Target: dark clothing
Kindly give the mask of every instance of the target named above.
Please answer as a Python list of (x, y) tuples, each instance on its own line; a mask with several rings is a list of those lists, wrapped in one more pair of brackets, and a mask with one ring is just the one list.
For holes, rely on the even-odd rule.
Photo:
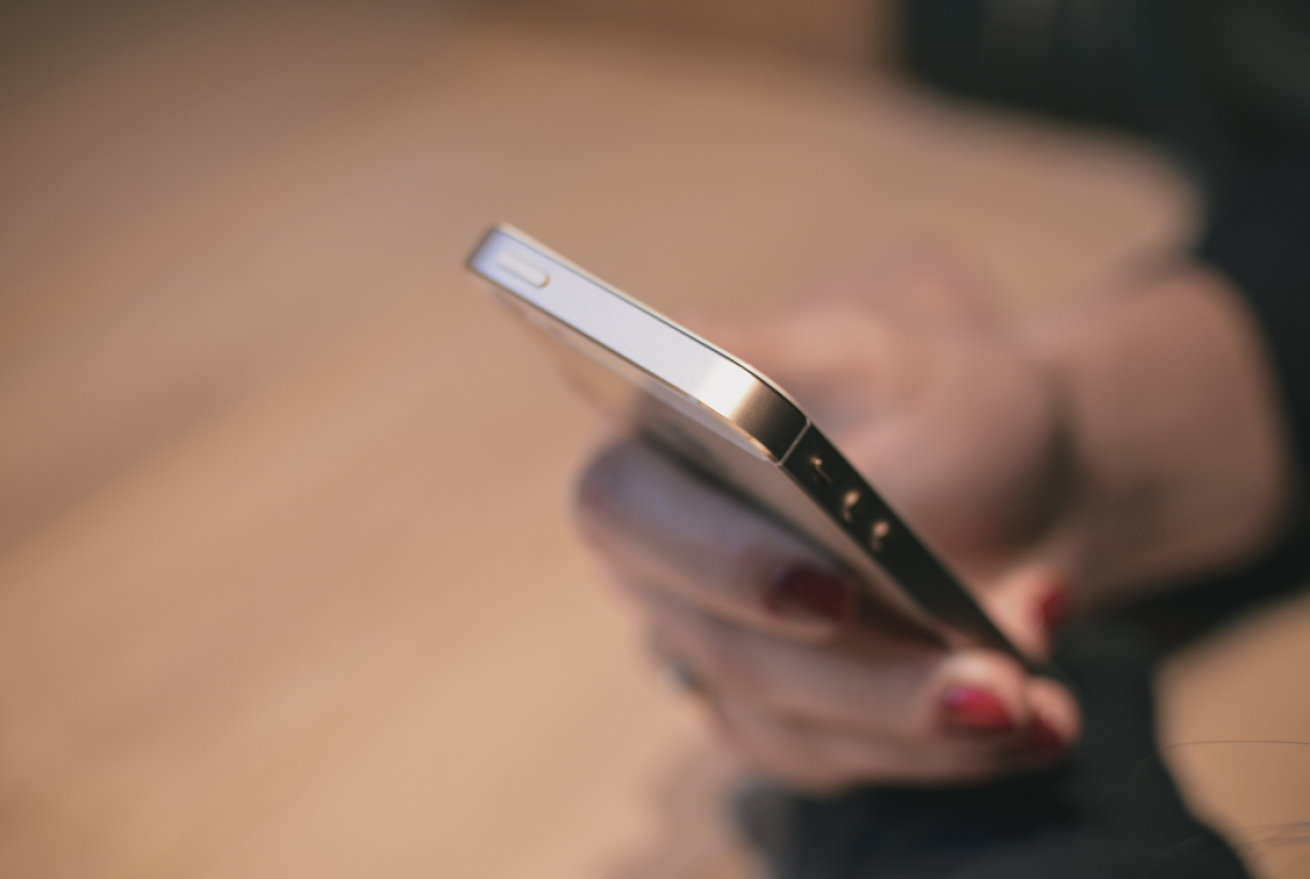
[(906, 0), (907, 63), (920, 79), (955, 94), (1098, 124), (1115, 126), (1147, 135), (1170, 152), (1191, 173), (1213, 204), (1221, 204), (1253, 175), (1303, 159), (1310, 141), (1310, 5), (1301, 0)]
[[(907, 0), (907, 64), (920, 79), (953, 94), (1131, 130), (1153, 138), (1191, 173), (1206, 201), (1207, 221), (1194, 255), (1229, 277), (1248, 299), (1266, 337), (1280, 384), (1304, 486), (1310, 473), (1310, 3), (1290, 0)], [(1057, 659), (1079, 686), (1085, 721), (1084, 737), (1065, 765), (1050, 772), (973, 787), (943, 790), (875, 788), (824, 801), (761, 788), (741, 795), (737, 815), (778, 879), (1010, 879), (1120, 877), (1140, 879), (1245, 877), (1245, 869), (1224, 842), (1189, 815), (1157, 751), (1150, 684), (1154, 663), (1163, 651), (1248, 606), (1302, 583), (1310, 566), (1310, 522), (1303, 487), (1301, 510), (1280, 547), (1252, 569), (1125, 610), (1118, 618), (1069, 633), (1058, 646)]]
[(1199, 256), (1226, 274), (1241, 289), (1257, 314), (1274, 360), (1302, 468), (1302, 484), (1310, 456), (1310, 331), (1310, 245), (1310, 150), (1305, 159), (1263, 169), (1248, 175), (1243, 185), (1228, 195), (1210, 219), (1208, 230), (1198, 248)]
[(1248, 874), (1224, 841), (1188, 815), (1155, 747), (1150, 686), (1151, 647), (1130, 626), (1117, 624), (1070, 635), (1056, 657), (1079, 688), (1086, 721), (1083, 739), (1069, 761), (1056, 770), (975, 787), (945, 790), (871, 788), (831, 800), (806, 799), (767, 788), (746, 791), (739, 799), (738, 814), (747, 834), (765, 852), (775, 876), (791, 879), (1038, 879), (1183, 879), (1240, 879)]

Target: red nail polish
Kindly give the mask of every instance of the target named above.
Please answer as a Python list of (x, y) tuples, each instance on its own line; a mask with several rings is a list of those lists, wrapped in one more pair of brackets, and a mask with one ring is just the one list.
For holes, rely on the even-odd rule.
[(947, 690), (943, 700), (945, 721), (950, 725), (967, 731), (992, 734), (1001, 734), (1012, 732), (1015, 727), (1012, 717), (1003, 702), (991, 692), (971, 687), (958, 686)]
[(1036, 754), (1056, 751), (1064, 748), (1064, 742), (1061, 735), (1038, 714), (1033, 719), (1024, 748), (1027, 753)]
[(1063, 622), (1068, 608), (1068, 590), (1062, 586), (1056, 586), (1048, 592), (1038, 603), (1037, 609), (1039, 618), (1045, 632), (1049, 635), (1053, 635), (1059, 628)]
[(855, 609), (855, 596), (853, 591), (844, 581), (830, 573), (811, 567), (802, 565), (787, 569), (765, 596), (765, 606), (771, 611), (781, 616), (840, 624), (852, 619)]

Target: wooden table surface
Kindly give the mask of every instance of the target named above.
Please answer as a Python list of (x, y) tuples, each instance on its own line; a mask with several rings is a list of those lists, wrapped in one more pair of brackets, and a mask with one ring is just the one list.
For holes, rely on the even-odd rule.
[[(635, 623), (569, 529), (569, 483), (600, 425), (553, 377), (545, 360), (461, 271), (461, 258), (488, 223), (507, 219), (659, 307), (767, 308), (793, 299), (816, 273), (942, 239), (974, 255), (1015, 312), (1093, 289), (1129, 258), (1186, 239), (1193, 211), (1189, 190), (1157, 160), (1130, 143), (947, 106), (865, 73), (748, 52), (406, 3), (145, 4), (132, 14), (25, 20), (0, 85), (0, 875), (17, 877), (426, 876), (475, 877), (743, 877), (751, 865), (724, 832), (718, 800), (735, 770), (705, 739), (693, 707), (661, 687), (643, 659)], [(1170, 672), (1165, 714), (1170, 739), (1310, 737), (1304, 694), (1306, 609), (1184, 656)], [(1274, 764), (1211, 760), (1195, 747), (1181, 759), (1195, 800), (1236, 830), (1310, 816), (1305, 796), (1270, 797)], [(1280, 876), (1290, 869), (1253, 829), (1250, 848)], [(1215, 693), (1232, 691), (1256, 707), (1233, 713)], [(1279, 767), (1310, 768), (1310, 757), (1283, 751)]]

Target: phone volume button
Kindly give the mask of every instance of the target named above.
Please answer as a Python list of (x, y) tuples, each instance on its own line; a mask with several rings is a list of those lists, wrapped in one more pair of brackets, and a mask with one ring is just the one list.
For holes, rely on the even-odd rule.
[(858, 508), (863, 500), (863, 494), (857, 489), (849, 489), (843, 495), (841, 499), (840, 513), (844, 521), (848, 523), (853, 522), (857, 508)]

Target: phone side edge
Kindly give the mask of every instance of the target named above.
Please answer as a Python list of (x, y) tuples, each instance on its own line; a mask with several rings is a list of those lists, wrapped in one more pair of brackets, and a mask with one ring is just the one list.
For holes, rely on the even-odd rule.
[[(782, 390), (735, 358), (513, 228), (502, 224), (488, 230), (465, 263), (474, 273), (601, 348), (654, 381), (704, 409), (776, 463), (782, 461), (809, 424), (808, 416)], [(505, 268), (504, 253), (528, 262), (527, 267)], [(527, 272), (537, 268), (547, 277), (542, 281)], [(652, 340), (650, 330), (655, 329), (659, 337)]]

